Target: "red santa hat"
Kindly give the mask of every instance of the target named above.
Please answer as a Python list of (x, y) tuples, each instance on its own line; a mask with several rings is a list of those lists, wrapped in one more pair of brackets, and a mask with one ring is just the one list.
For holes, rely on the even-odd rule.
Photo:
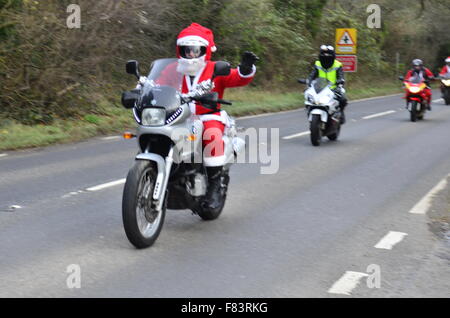
[(217, 49), (215, 45), (214, 40), (213, 32), (208, 28), (204, 27), (197, 23), (192, 23), (190, 26), (182, 30), (179, 34), (177, 40), (177, 54), (179, 59), (180, 55), (178, 46), (195, 45), (202, 45), (207, 47), (206, 56), (206, 60), (210, 60), (212, 53), (216, 51)]

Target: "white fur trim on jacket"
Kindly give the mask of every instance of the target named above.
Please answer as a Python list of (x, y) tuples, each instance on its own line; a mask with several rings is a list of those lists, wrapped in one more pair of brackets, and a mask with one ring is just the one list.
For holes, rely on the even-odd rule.
[(224, 155), (220, 156), (210, 157), (205, 157), (205, 155), (203, 159), (204, 161), (204, 165), (207, 167), (215, 167), (224, 166), (226, 163), (226, 156)]
[(245, 78), (249, 78), (254, 76), (256, 72), (256, 67), (254, 64), (252, 67), (252, 71), (249, 75), (245, 75), (241, 74), (240, 69), (239, 65), (238, 67), (238, 73), (240, 77)]
[(212, 114), (200, 115), (200, 119), (204, 122), (212, 120), (219, 121), (223, 123), (226, 127), (228, 127), (230, 126), (230, 122), (228, 114), (224, 111), (222, 110), (219, 115)]

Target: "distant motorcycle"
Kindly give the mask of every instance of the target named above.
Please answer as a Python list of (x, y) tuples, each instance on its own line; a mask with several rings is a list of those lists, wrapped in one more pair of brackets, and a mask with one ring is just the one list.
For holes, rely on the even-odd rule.
[(441, 86), (442, 96), (444, 100), (446, 105), (450, 105), (450, 74), (445, 74), (447, 75), (440, 75), (439, 77), (441, 82)]
[(425, 90), (427, 86), (423, 78), (418, 75), (416, 75), (407, 80), (405, 80), (403, 76), (400, 76), (399, 79), (404, 82), (404, 87), (406, 94), (406, 107), (410, 113), (410, 120), (415, 123), (418, 119), (421, 120), (423, 119), (427, 109), (427, 102), (426, 97)]
[[(208, 187), (208, 180), (202, 156), (202, 139), (204, 127), (200, 118), (191, 113), (190, 103), (197, 101), (213, 112), (217, 111), (218, 103), (231, 105), (231, 103), (218, 99), (218, 94), (209, 92), (213, 86), (203, 88), (201, 95), (181, 95), (183, 76), (176, 71), (177, 59), (160, 59), (153, 62), (149, 77), (140, 77), (137, 61), (128, 61), (127, 66), (127, 73), (136, 75), (143, 88), (122, 93), (122, 103), (125, 108), (132, 109), (135, 119), (138, 124), (137, 134), (139, 153), (136, 157), (134, 165), (129, 172), (124, 186), (122, 204), (122, 215), (125, 232), (130, 242), (137, 248), (151, 247), (159, 235), (163, 225), (166, 209), (191, 210), (205, 220), (212, 220), (218, 218), (225, 204), (229, 180), (229, 168), (238, 154), (245, 146), (244, 140), (238, 139), (234, 120), (225, 113), (228, 122), (223, 137), (225, 154), (227, 163), (222, 171), (220, 192), (222, 203), (218, 209), (211, 209), (203, 203)], [(214, 76), (227, 76), (230, 72), (230, 65), (225, 62), (216, 62)]]
[[(329, 140), (333, 141), (337, 140), (340, 134), (341, 126), (341, 112), (339, 107), (339, 103), (336, 99), (335, 92), (331, 89), (332, 83), (324, 78), (318, 78), (311, 82), (310, 87), (304, 92), (306, 109), (308, 113), (308, 118), (310, 125), (310, 135), (311, 143), (315, 146), (319, 146), (323, 136), (327, 136)], [(303, 79), (299, 79), (298, 82), (302, 84), (307, 84), (307, 80)]]

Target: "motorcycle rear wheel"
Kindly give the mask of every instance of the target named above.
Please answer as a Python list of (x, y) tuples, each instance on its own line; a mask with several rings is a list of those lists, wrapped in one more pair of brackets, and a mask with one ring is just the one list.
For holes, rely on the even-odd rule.
[(336, 132), (327, 136), (330, 141), (336, 141), (338, 138), (340, 134), (341, 126), (339, 125)]

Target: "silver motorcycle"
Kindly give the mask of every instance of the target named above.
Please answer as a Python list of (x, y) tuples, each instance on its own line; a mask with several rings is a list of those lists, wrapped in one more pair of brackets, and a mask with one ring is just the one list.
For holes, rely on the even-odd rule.
[[(138, 61), (129, 61), (126, 66), (127, 73), (134, 75), (139, 79), (139, 88), (122, 93), (122, 103), (125, 108), (133, 110), (134, 117), (138, 125), (137, 132), (133, 137), (137, 137), (139, 152), (135, 159), (134, 165), (129, 171), (123, 191), (122, 212), (124, 228), (129, 241), (137, 248), (145, 248), (151, 246), (158, 237), (163, 226), (166, 209), (183, 210), (188, 209), (205, 220), (212, 220), (219, 217), (225, 204), (229, 179), (229, 168), (239, 154), (245, 147), (245, 142), (237, 136), (235, 121), (222, 110), (220, 115), (225, 117), (227, 122), (223, 138), (226, 163), (221, 172), (220, 195), (222, 201), (218, 208), (212, 209), (204, 202), (208, 187), (208, 180), (205, 167), (202, 160), (203, 152), (202, 146), (203, 126), (202, 120), (191, 111), (197, 101), (213, 112), (217, 112), (217, 104), (232, 104), (223, 100), (219, 100), (217, 93), (211, 92), (212, 81), (200, 84), (197, 90), (188, 94), (181, 94), (183, 75), (177, 72), (178, 59), (160, 59), (153, 62), (150, 73), (147, 77), (140, 75)], [(230, 72), (230, 65), (225, 62), (216, 62), (214, 76), (227, 76)]]

